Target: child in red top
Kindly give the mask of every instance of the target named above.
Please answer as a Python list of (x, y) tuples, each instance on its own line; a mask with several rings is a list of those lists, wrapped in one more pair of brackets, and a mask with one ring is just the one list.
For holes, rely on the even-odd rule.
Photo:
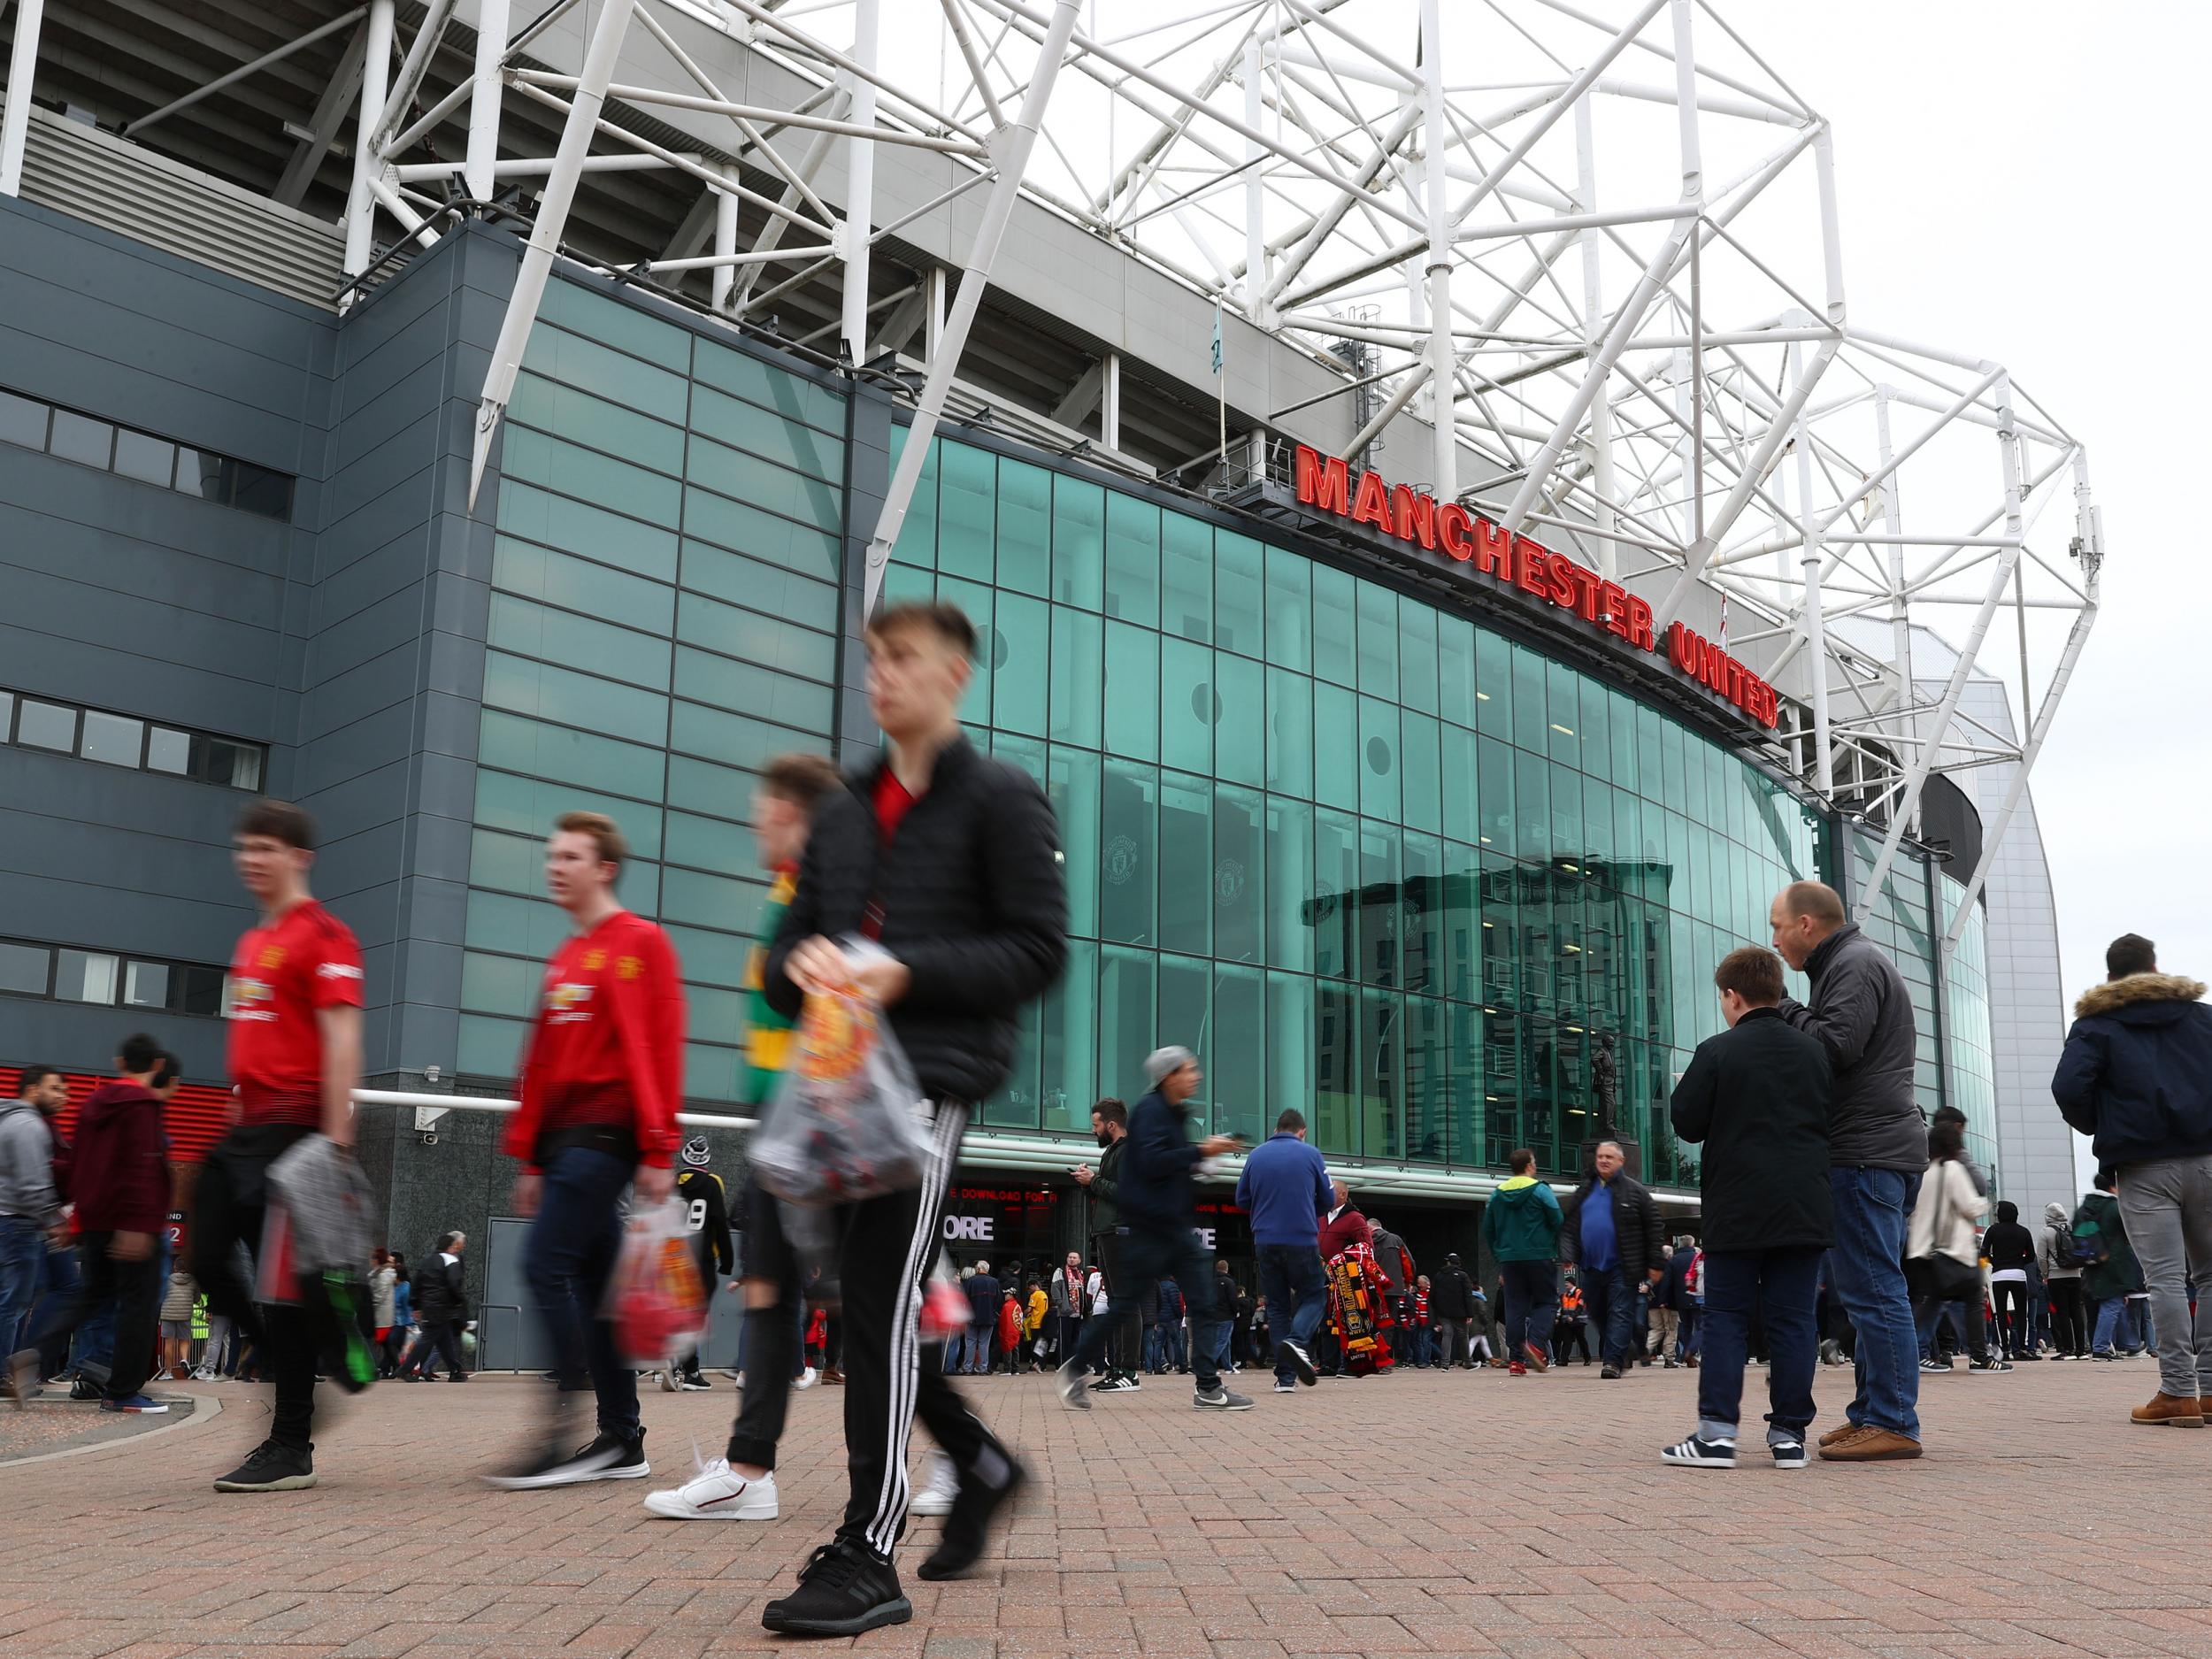
[[(670, 1198), (682, 1079), (685, 1007), (678, 957), (662, 929), (622, 908), (613, 895), (627, 848), (614, 821), (599, 813), (565, 814), (548, 843), (545, 864), (549, 894), (568, 914), (576, 930), (549, 960), (519, 1082), (520, 1108), (508, 1124), (503, 1149), (526, 1164), (512, 1194), (517, 1213), (532, 1217), (523, 1267), (553, 1348), (558, 1386), (553, 1413), (537, 1441), (491, 1485), (524, 1489), (647, 1475), (634, 1372), (622, 1363), (602, 1306), (623, 1239), (622, 1199), (629, 1188), (640, 1210)], [(582, 1447), (581, 1397), (588, 1388), (595, 1398), (595, 1434)]]
[(246, 809), (234, 833), (234, 864), (263, 920), (241, 939), (232, 964), (228, 1064), (238, 1097), (234, 1125), (204, 1159), (196, 1184), (188, 1233), (189, 1271), (207, 1293), (211, 1312), (231, 1317), (275, 1386), (270, 1439), (215, 1486), (221, 1492), (296, 1490), (315, 1485), (311, 1436), (317, 1356), (309, 1312), (301, 1303), (259, 1302), (236, 1263), (241, 1241), (257, 1263), (265, 1241), (266, 1171), (284, 1151), (318, 1130), (342, 1147), (353, 1142), (351, 1094), (360, 1077), (363, 982), (360, 951), (351, 931), (312, 898), (307, 882), (314, 855), (314, 826), (307, 813), (291, 803), (264, 800)]

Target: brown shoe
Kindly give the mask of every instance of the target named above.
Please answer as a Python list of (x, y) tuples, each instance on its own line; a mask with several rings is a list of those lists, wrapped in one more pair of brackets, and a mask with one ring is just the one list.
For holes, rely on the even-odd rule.
[(2137, 1424), (2200, 1428), (2205, 1425), (2200, 1400), (2195, 1397), (2177, 1397), (2162, 1391), (2154, 1395), (2150, 1402), (2131, 1412), (2131, 1420)]
[(1531, 1371), (1542, 1372), (1548, 1370), (1550, 1362), (1540, 1346), (1532, 1342), (1524, 1343), (1524, 1359)]
[(1818, 1445), (1824, 1448), (1839, 1443), (1842, 1440), (1861, 1432), (1861, 1425), (1847, 1423), (1823, 1434), (1819, 1439)]
[(818, 1380), (823, 1386), (835, 1386), (843, 1385), (847, 1379), (840, 1369), (831, 1366), (821, 1372)]
[(1843, 1440), (1822, 1448), (1819, 1455), (1824, 1460), (1852, 1462), (1895, 1461), (1920, 1458), (1924, 1448), (1917, 1440), (1884, 1429), (1866, 1425)]

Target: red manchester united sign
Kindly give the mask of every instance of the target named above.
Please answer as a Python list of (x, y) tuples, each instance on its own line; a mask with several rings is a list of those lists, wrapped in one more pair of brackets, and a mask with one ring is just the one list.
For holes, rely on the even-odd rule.
[(1655, 636), (1649, 603), (1567, 557), (1501, 527), (1455, 503), (1440, 503), (1403, 485), (1393, 487), (1371, 470), (1353, 477), (1344, 460), (1325, 457), (1302, 443), (1295, 452), (1295, 495), (1300, 504), (1368, 526), (1378, 533), (1432, 552), (1590, 622), (1634, 648), (1667, 656), (1673, 666), (1741, 709), (1750, 718), (1770, 729), (1778, 725), (1778, 697), (1773, 687), (1731, 655), (1678, 621), (1671, 626), (1663, 641)]

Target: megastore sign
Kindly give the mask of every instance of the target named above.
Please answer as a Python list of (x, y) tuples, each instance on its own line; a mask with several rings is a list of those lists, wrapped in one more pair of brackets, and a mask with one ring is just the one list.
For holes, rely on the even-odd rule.
[(1301, 505), (1367, 526), (1376, 533), (1421, 549), (1595, 625), (1632, 648), (1664, 655), (1675, 669), (1734, 704), (1750, 718), (1770, 730), (1778, 725), (1778, 696), (1774, 688), (1732, 656), (1678, 621), (1659, 640), (1648, 603), (1567, 557), (1450, 502), (1439, 504), (1432, 496), (1402, 485), (1392, 486), (1373, 471), (1362, 471), (1355, 481), (1347, 463), (1300, 444), (1295, 452), (1295, 496)]

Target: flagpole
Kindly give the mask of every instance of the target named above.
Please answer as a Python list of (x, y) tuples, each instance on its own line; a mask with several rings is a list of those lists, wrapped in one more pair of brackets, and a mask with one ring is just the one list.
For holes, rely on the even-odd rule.
[(1229, 481), (1226, 445), (1225, 396), (1225, 377), (1222, 326), (1222, 299), (1217, 293), (1214, 318), (1212, 345), (1212, 365), (1217, 386), (1218, 437), (1218, 450), (1225, 486)]

